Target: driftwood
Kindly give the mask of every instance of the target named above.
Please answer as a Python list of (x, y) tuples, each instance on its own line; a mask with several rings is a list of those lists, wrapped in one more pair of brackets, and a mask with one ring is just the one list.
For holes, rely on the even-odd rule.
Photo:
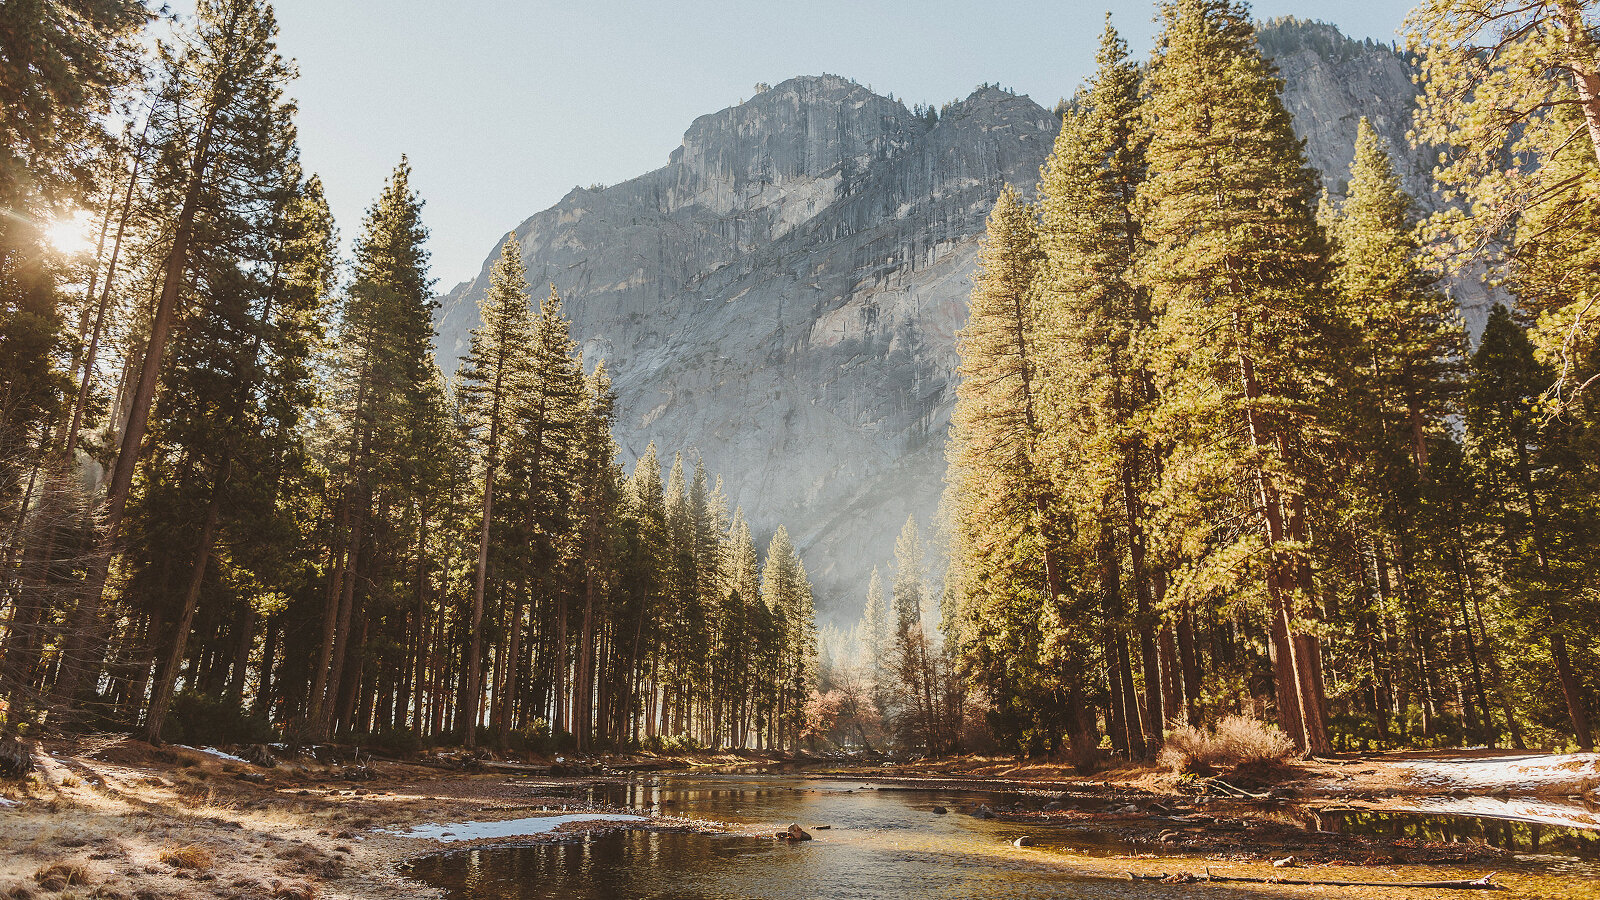
[(1231, 784), (1225, 781), (1220, 777), (1203, 778), (1199, 783), (1203, 786), (1202, 792), (1211, 791), (1230, 797), (1239, 799), (1266, 800), (1270, 798), (1270, 793), (1255, 793)]
[(1129, 872), (1128, 877), (1132, 881), (1176, 883), (1219, 882), (1273, 884), (1312, 886), (1349, 886), (1409, 888), (1502, 890), (1503, 886), (1493, 882), (1494, 871), (1478, 879), (1413, 882), (1356, 881), (1304, 879), (1270, 876), (1236, 876), (1214, 875), (1208, 868), (1203, 875), (1188, 873), (1145, 875)]

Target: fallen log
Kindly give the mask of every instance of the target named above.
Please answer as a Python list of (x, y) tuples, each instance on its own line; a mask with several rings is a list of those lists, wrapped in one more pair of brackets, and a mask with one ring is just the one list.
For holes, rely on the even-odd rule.
[(1202, 876), (1185, 872), (1173, 874), (1145, 875), (1129, 872), (1128, 877), (1131, 881), (1177, 883), (1218, 882), (1298, 885), (1303, 886), (1341, 886), (1384, 887), (1419, 889), (1462, 889), (1503, 890), (1503, 886), (1493, 882), (1494, 871), (1478, 879), (1407, 882), (1323, 880), (1267, 876), (1230, 876), (1213, 874), (1208, 868)]

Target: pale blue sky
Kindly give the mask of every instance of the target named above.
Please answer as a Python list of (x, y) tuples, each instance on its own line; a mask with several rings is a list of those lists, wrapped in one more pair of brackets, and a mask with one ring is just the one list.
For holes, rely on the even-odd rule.
[[(890, 0), (595, 2), (277, 0), (281, 51), (298, 61), (301, 76), (290, 92), (299, 102), (304, 163), (322, 176), (346, 245), (402, 152), (412, 160), (441, 292), (474, 275), (501, 234), (561, 198), (572, 186), (622, 181), (663, 165), (692, 119), (750, 96), (754, 84), (825, 72), (846, 76), (907, 101), (938, 104), (967, 95), (980, 82), (997, 82), (1048, 105), (1071, 92), (1089, 72), (1106, 8), (1139, 57), (1149, 53), (1154, 5), (1146, 0), (1041, 3)], [(1259, 0), (1254, 6), (1258, 18), (1287, 15), (1330, 21), (1352, 36), (1392, 40), (1410, 4), (1404, 0)]]

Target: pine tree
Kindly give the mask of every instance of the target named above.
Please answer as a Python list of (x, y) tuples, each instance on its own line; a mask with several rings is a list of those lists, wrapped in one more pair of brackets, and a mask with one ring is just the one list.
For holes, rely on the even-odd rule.
[[(169, 116), (155, 140), (164, 145), (164, 165), (176, 213), (152, 262), (159, 259), (159, 295), (149, 324), (141, 366), (130, 384), (116, 457), (107, 491), (102, 559), (84, 581), (84, 594), (71, 620), (62, 651), (65, 664), (54, 690), (59, 703), (74, 703), (86, 680), (96, 675), (105, 647), (104, 591), (111, 555), (123, 538), (122, 525), (158, 391), (162, 387), (169, 340), (193, 305), (185, 290), (213, 273), (222, 282), (206, 285), (217, 292), (229, 290), (228, 282), (245, 276), (214, 264), (208, 253), (225, 254), (250, 238), (250, 204), (281, 184), (282, 156), (292, 145), (291, 108), (280, 96), (292, 72), (276, 50), (276, 22), (271, 8), (259, 0), (209, 0), (197, 8), (197, 28), (177, 56), (165, 57), (166, 93), (185, 108), (185, 116)], [(201, 311), (200, 320), (220, 324), (211, 311)], [(220, 219), (201, 214), (226, 210)]]
[[(1041, 344), (1049, 376), (1045, 389), (1052, 479), (1077, 513), (1076, 532), (1097, 535), (1102, 611), (1063, 610), (1059, 619), (1087, 631), (1097, 617), (1107, 621), (1106, 656), (1119, 661), (1128, 654), (1126, 629), (1135, 631), (1143, 664), (1147, 722), (1141, 723), (1131, 675), (1120, 679), (1119, 713), (1108, 718), (1127, 732), (1122, 739), (1134, 753), (1145, 743), (1144, 731), (1157, 741), (1172, 710), (1165, 709), (1156, 609), (1165, 572), (1154, 570), (1150, 556), (1148, 496), (1158, 471), (1158, 446), (1144, 431), (1155, 388), (1144, 357), (1153, 323), (1148, 291), (1134, 279), (1134, 268), (1145, 247), (1135, 196), (1145, 177), (1146, 124), (1140, 119), (1140, 75), (1109, 20), (1098, 55), (1098, 68), (1076, 111), (1069, 113), (1041, 178), (1040, 242), (1046, 254), (1043, 294), (1048, 326)], [(1058, 645), (1064, 651), (1077, 642), (1080, 656), (1088, 652), (1082, 635)], [(1068, 663), (1075, 671), (1087, 668), (1084, 659)], [(1126, 610), (1130, 593), (1136, 604), (1131, 616)], [(1125, 569), (1130, 583), (1120, 584)]]
[(1381, 138), (1363, 117), (1358, 128), (1355, 158), (1350, 169), (1349, 196), (1332, 221), (1334, 285), (1342, 296), (1357, 333), (1367, 338), (1363, 355), (1370, 390), (1382, 406), (1378, 414), (1385, 432), (1398, 430), (1408, 435), (1414, 469), (1421, 473), (1427, 469), (1428, 425), (1440, 420), (1449, 407), (1465, 341), (1450, 300), (1434, 288), (1432, 276), (1424, 271), (1413, 229), (1411, 201), (1401, 187)]
[(858, 626), (857, 640), (861, 655), (861, 665), (867, 674), (873, 702), (880, 716), (887, 709), (889, 681), (888, 661), (893, 639), (893, 626), (881, 576), (876, 565), (870, 576), (862, 618)]
[[(460, 374), (469, 408), (482, 439), (483, 479), (481, 517), (470, 623), (471, 644), (466, 661), (467, 681), (463, 717), (468, 723), (476, 720), (476, 702), (481, 692), (482, 642), (481, 636), (496, 482), (501, 465), (506, 424), (510, 420), (528, 374), (521, 354), (531, 345), (530, 298), (519, 245), (514, 235), (508, 235), (490, 275), (490, 287), (480, 305), (481, 326), (472, 330), (470, 354), (464, 359)], [(475, 730), (468, 728), (462, 737), (467, 748), (475, 746)]]
[(1536, 399), (1550, 381), (1551, 371), (1537, 361), (1531, 339), (1502, 304), (1494, 305), (1472, 362), (1466, 401), (1468, 449), (1482, 480), (1480, 505), (1491, 517), (1507, 589), (1529, 619), (1532, 633), (1544, 633), (1577, 746), (1586, 750), (1593, 747), (1585, 687), (1570, 656), (1568, 632), (1580, 635), (1579, 647), (1587, 644), (1594, 634), (1594, 609), (1581, 611), (1570, 607), (1587, 587), (1569, 580), (1584, 569), (1584, 541), (1562, 529), (1564, 497), (1550, 490), (1552, 478)]
[[(1233, 0), (1174, 0), (1162, 6), (1158, 55), (1151, 68), (1145, 113), (1153, 134), (1147, 152), (1150, 173), (1139, 192), (1150, 249), (1138, 268), (1157, 312), (1159, 421), (1175, 438), (1163, 475), (1163, 499), (1173, 506), (1175, 532), (1167, 539), (1197, 562), (1174, 580), (1173, 589), (1196, 598), (1237, 581), (1243, 571), (1260, 572), (1272, 626), (1279, 721), (1300, 746), (1317, 754), (1328, 750), (1324, 692), (1316, 633), (1302, 623), (1313, 613), (1312, 506), (1306, 495), (1314, 444), (1326, 436), (1317, 416), (1318, 361), (1327, 359), (1338, 335), (1321, 302), (1326, 251), (1312, 209), (1316, 186), (1279, 95), (1282, 85), (1258, 50), (1246, 8)], [(1243, 516), (1252, 527), (1216, 543), (1215, 518)], [(1262, 556), (1263, 566), (1242, 567), (1239, 560)]]
[[(946, 632), (966, 676), (982, 689), (995, 713), (991, 720), (1005, 740), (1057, 730), (1067, 698), (1054, 677), (1035, 668), (1043, 658), (1040, 610), (1076, 594), (1059, 508), (1039, 459), (1043, 428), (1038, 281), (1042, 259), (1032, 214), (1011, 189), (1002, 190), (989, 217), (967, 321), (958, 338), (961, 358), (949, 453), (954, 524), (949, 581), (955, 588), (956, 608), (946, 616)], [(1027, 677), (1018, 677), (1018, 663), (1027, 664)]]
[(812, 592), (804, 568), (785, 528), (780, 526), (769, 544), (761, 576), (760, 597), (772, 620), (769, 651), (775, 683), (771, 723), (774, 747), (796, 745), (803, 720), (803, 704), (814, 685), (817, 652)]
[(325, 740), (339, 720), (353, 714), (363, 622), (362, 610), (369, 601), (391, 601), (398, 571), (389, 567), (420, 522), (404, 520), (426, 488), (421, 468), (429, 454), (418, 425), (434, 419), (429, 408), (443, 402), (432, 360), (432, 282), (427, 273), (426, 230), (421, 221), (422, 200), (409, 188), (410, 167), (404, 157), (368, 212), (355, 247), (354, 279), (347, 290), (340, 323), (334, 401), (337, 417), (326, 461), (339, 485), (332, 528), (322, 629), (304, 723), (306, 736)]

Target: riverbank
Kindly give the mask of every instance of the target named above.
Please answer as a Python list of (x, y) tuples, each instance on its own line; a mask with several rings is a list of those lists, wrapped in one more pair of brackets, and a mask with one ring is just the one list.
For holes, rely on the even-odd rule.
[[(35, 752), (36, 770), (21, 781), (0, 781), (0, 897), (28, 900), (54, 895), (59, 900), (221, 900), (342, 898), (378, 900), (433, 894), (398, 871), (403, 860), (440, 849), (504, 842), (505, 835), (407, 835), (411, 828), (431, 824), (632, 812), (566, 797), (578, 783), (564, 778), (444, 771), (437, 766), (366, 760), (353, 764), (296, 757), (267, 768), (219, 751), (174, 747), (154, 748), (136, 741), (94, 740), (76, 743), (49, 742)], [(518, 841), (564, 840), (576, 833), (601, 833), (618, 828), (705, 830), (707, 825), (652, 814), (633, 820), (565, 819), (539, 834), (532, 824), (522, 829)]]
[[(1439, 875), (1441, 866), (1501, 868), (1509, 854), (1486, 844), (1376, 835), (1338, 825), (1352, 814), (1386, 814), (1420, 802), (1521, 803), (1530, 816), (1547, 807), (1578, 810), (1600, 780), (1600, 760), (1483, 754), (1396, 754), (1305, 763), (1278, 774), (1273, 785), (1232, 786), (1254, 796), (1229, 795), (1212, 784), (1133, 767), (1082, 777), (1046, 767), (980, 758), (883, 767), (745, 753), (664, 757), (642, 755), (583, 760), (474, 761), (448, 756), (415, 763), (296, 756), (268, 768), (222, 752), (104, 739), (46, 745), (35, 754), (38, 769), (24, 782), (0, 782), (0, 894), (12, 900), (218, 900), (342, 898), (373, 900), (432, 894), (405, 875), (404, 861), (442, 850), (502, 844), (581, 840), (619, 830), (763, 833), (745, 825), (726, 825), (679, 806), (659, 788), (629, 794), (630, 786), (661, 773), (738, 776), (785, 773), (838, 791), (839, 778), (860, 782), (858, 789), (987, 793), (953, 802), (949, 815), (988, 818), (1047, 834), (1093, 834), (1127, 849), (1112, 856), (1070, 856), (1073, 865), (1098, 878), (1201, 870), (1216, 865), (1271, 876), (1275, 859), (1330, 878), (1360, 874), (1389, 881)], [(1329, 829), (1304, 827), (1306, 814), (1326, 816)]]

